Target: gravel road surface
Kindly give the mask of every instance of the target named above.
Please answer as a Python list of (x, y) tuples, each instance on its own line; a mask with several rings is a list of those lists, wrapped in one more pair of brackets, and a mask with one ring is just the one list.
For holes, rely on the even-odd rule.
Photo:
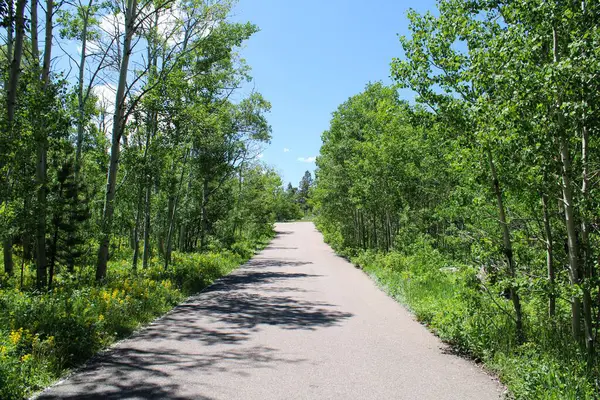
[(277, 236), (267, 248), (238, 270), (178, 307), (129, 339), (122, 341), (69, 378), (41, 393), (39, 399), (242, 399), (246, 400), (295, 399), (433, 399), (481, 400), (501, 398), (502, 387), (475, 364), (454, 355), (403, 308), (377, 288), (365, 274), (334, 254), (311, 222), (276, 224)]

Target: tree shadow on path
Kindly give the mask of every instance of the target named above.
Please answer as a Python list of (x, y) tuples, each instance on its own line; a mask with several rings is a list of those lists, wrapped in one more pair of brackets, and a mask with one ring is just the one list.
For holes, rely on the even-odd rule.
[(93, 360), (64, 383), (41, 395), (38, 399), (162, 399), (179, 400), (189, 398), (210, 400), (211, 389), (203, 378), (214, 374), (250, 374), (257, 368), (275, 368), (279, 365), (305, 362), (305, 360), (287, 355), (275, 348), (250, 344), (249, 340), (264, 327), (276, 327), (285, 331), (292, 330), (311, 331), (337, 325), (353, 315), (339, 310), (334, 305), (306, 298), (299, 294), (307, 291), (300, 284), (320, 276), (285, 267), (299, 267), (309, 263), (289, 260), (254, 259), (237, 272), (223, 278), (203, 292), (189, 299), (162, 318)]

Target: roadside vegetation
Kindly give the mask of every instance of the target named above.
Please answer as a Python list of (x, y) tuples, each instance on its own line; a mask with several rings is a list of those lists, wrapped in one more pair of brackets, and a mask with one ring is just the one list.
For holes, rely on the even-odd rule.
[[(317, 162), (316, 185), (312, 192), (318, 226), (328, 242), (341, 254), (351, 259), (446, 341), (498, 373), (517, 399), (597, 399), (600, 395), (598, 343), (600, 326), (599, 249), (597, 172), (600, 161), (598, 134), (600, 11), (596, 2), (521, 1), (503, 2), (441, 0), (435, 13), (409, 12), (411, 35), (400, 39), (404, 53), (390, 65), (394, 86), (374, 83), (335, 110), (330, 127), (322, 136), (323, 144)], [(414, 106), (398, 99), (398, 88), (410, 89), (417, 95)]]
[(95, 284), (94, 268), (76, 268), (72, 274), (58, 274), (53, 290), (43, 293), (31, 291), (36, 278), (29, 273), (25, 278), (25, 287), (21, 288), (15, 281), (4, 281), (0, 294), (0, 325), (6, 328), (0, 337), (0, 399), (20, 399), (50, 384), (70, 369), (79, 365), (115, 341), (129, 335), (136, 329), (168, 311), (188, 296), (201, 290), (218, 278), (230, 272), (254, 254), (255, 246), (266, 244), (271, 237), (267, 236), (259, 243), (246, 242), (237, 246), (238, 252), (228, 250), (212, 251), (199, 254), (174, 253), (172, 264), (165, 270), (160, 258), (152, 258), (147, 268), (134, 273), (129, 259), (109, 263), (111, 273), (101, 285)]
[(312, 205), (310, 196), (310, 192), (313, 184), (313, 179), (310, 171), (306, 171), (301, 180), (298, 187), (294, 187), (290, 182), (285, 190), (279, 194), (276, 218), (280, 222), (304, 220), (311, 220), (312, 216)]

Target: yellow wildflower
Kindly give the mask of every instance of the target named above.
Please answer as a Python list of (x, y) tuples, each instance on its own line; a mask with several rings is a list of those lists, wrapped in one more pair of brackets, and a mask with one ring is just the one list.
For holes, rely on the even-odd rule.
[(100, 322), (104, 321), (105, 317), (101, 314), (98, 316), (98, 321)]
[(10, 334), (10, 339), (13, 344), (17, 344), (21, 339), (23, 331), (23, 329), (21, 328), (17, 331), (12, 331)]
[(26, 354), (22, 356), (21, 359), (22, 362), (25, 362), (32, 358), (32, 355), (30, 354)]

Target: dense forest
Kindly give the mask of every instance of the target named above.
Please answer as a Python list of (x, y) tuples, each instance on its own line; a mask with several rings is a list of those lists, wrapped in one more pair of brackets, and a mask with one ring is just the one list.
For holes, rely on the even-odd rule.
[[(329, 129), (322, 134), (323, 145), (317, 161), (316, 186), (312, 193), (318, 226), (335, 249), (358, 264), (440, 336), (460, 351), (483, 362), (500, 376), (517, 399), (594, 399), (600, 396), (599, 346), (600, 314), (600, 248), (598, 175), (600, 162), (599, 122), (600, 64), (600, 3), (593, 1), (539, 1), (440, 0), (436, 12), (421, 14), (409, 11), (410, 35), (399, 38), (403, 52), (391, 62), (392, 87), (376, 82), (346, 101), (334, 112)], [(416, 103), (412, 105), (399, 99), (399, 88), (416, 92)]]
[(232, 22), (232, 0), (98, 1), (9, 0), (1, 3), (2, 39), (0, 66), (2, 107), (0, 137), (0, 236), (3, 252), (3, 267), (0, 277), (0, 399), (21, 398), (39, 389), (116, 339), (126, 335), (242, 263), (271, 238), (275, 219), (294, 219), (302, 216), (300, 197), (283, 188), (280, 175), (260, 161), (260, 150), (270, 141), (271, 129), (266, 118), (271, 106), (259, 93), (247, 90), (251, 71), (237, 51), (258, 29), (254, 24)]

